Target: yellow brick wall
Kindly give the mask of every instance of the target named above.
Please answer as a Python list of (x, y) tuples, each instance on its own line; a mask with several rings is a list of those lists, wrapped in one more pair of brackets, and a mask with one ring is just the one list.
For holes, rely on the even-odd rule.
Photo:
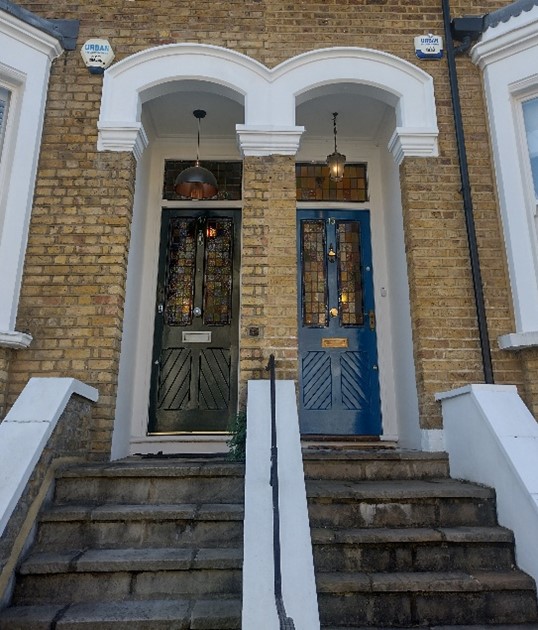
[[(43, 16), (81, 20), (79, 45), (90, 37), (108, 37), (119, 60), (149, 47), (175, 42), (196, 42), (226, 47), (248, 55), (271, 67), (303, 51), (332, 46), (361, 46), (390, 52), (420, 66), (434, 77), (440, 134), (438, 159), (405, 159), (400, 170), (410, 284), (413, 335), (422, 427), (440, 427), (440, 412), (432, 393), (483, 378), (462, 203), (446, 62), (420, 62), (414, 57), (413, 36), (429, 32), (442, 34), (441, 2), (430, 0), (330, 0), (293, 3), (273, 0), (200, 4), (191, 0), (175, 3), (152, 0), (58, 1), (53, 4), (28, 0), (20, 4)], [(101, 389), (94, 434), (94, 449), (106, 452), (111, 429), (117, 378), (135, 163), (131, 155), (95, 151), (102, 78), (89, 75), (76, 49), (54, 62), (17, 329), (28, 329), (35, 338), (31, 348), (13, 355), (8, 399), (12, 402), (28, 378), (33, 375), (73, 375)], [(295, 201), (292, 158), (247, 158), (244, 171), (244, 190), (241, 347), (241, 382), (256, 374), (272, 350), (280, 360), (282, 377), (296, 377)], [(528, 351), (529, 360), (496, 349), (496, 337), (514, 329), (483, 104), (480, 72), (466, 56), (458, 59), (471, 180), (496, 381), (519, 384), (528, 401), (538, 409), (538, 393), (534, 393), (538, 358)], [(509, 2), (491, 1), (475, 4), (452, 2), (452, 14), (485, 13)], [(260, 338), (247, 335), (251, 326), (260, 326)]]
[(0, 348), (0, 421), (3, 419), (6, 413), (7, 391), (10, 358), (12, 350), (5, 348)]
[[(297, 380), (297, 278), (295, 229), (296, 215), (295, 161), (293, 157), (281, 156), (267, 157), (249, 157), (245, 159), (243, 181), (244, 194), (242, 226), (241, 339), (241, 372), (240, 379), (243, 384), (250, 378), (267, 377), (260, 368), (266, 367), (270, 353), (278, 360), (278, 378)], [(259, 328), (260, 335), (256, 337), (248, 335), (251, 327)]]

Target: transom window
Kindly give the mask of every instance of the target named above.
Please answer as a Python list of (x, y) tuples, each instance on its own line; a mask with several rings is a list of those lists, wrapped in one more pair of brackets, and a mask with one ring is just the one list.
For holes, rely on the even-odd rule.
[(306, 163), (297, 162), (296, 167), (296, 193), (298, 201), (327, 201), (350, 202), (368, 202), (367, 171), (367, 165), (363, 163), (345, 164), (343, 180), (335, 182), (330, 179), (328, 166), (326, 164)]
[(522, 102), (524, 123), (531, 169), (535, 197), (538, 202), (538, 96)]

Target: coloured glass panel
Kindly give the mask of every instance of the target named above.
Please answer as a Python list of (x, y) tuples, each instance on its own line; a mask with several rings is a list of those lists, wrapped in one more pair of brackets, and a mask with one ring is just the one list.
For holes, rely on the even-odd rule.
[(368, 200), (366, 164), (346, 164), (342, 181), (338, 182), (332, 181), (329, 176), (329, 169), (326, 164), (296, 163), (296, 197), (298, 201), (332, 201), (355, 202), (364, 202)]
[(302, 222), (302, 254), (303, 258), (302, 273), (303, 307), (303, 326), (324, 327), (328, 325), (327, 293), (327, 281), (325, 227), (324, 221), (318, 220), (307, 220)]
[(196, 219), (191, 219), (174, 218), (170, 220), (168, 248), (167, 275), (165, 285), (164, 320), (166, 325), (173, 326), (182, 326), (191, 324), (194, 293), (195, 262), (196, 256)]
[(207, 219), (206, 228), (205, 269), (204, 286), (204, 300), (203, 317), (205, 325), (226, 325), (230, 323), (232, 314), (232, 299), (233, 223), (231, 219), (215, 219)]
[(362, 326), (364, 322), (363, 303), (363, 295), (360, 246), (360, 224), (356, 221), (337, 221), (337, 256), (340, 321), (343, 326)]
[[(204, 161), (200, 165), (212, 172), (216, 176), (218, 187), (218, 191), (215, 200), (240, 200), (242, 187), (242, 162)], [(175, 181), (178, 175), (185, 169), (194, 166), (193, 161), (166, 160), (163, 187), (163, 199), (170, 200), (182, 200), (183, 198), (175, 193)]]

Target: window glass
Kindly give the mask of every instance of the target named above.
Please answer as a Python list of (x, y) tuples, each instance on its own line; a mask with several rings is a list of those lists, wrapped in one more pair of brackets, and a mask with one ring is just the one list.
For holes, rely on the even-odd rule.
[(10, 94), (8, 90), (0, 86), (0, 158), (1, 156), (3, 141), (4, 137), (7, 118), (7, 112), (9, 100), (9, 94)]
[(524, 122), (527, 140), (527, 144), (529, 153), (534, 189), (536, 199), (538, 200), (538, 97), (523, 102), (523, 110)]

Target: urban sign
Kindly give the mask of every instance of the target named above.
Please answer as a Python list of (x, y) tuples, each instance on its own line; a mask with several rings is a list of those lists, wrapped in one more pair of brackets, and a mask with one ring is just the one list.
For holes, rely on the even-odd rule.
[(103, 74), (105, 69), (111, 64), (115, 56), (108, 40), (96, 38), (85, 41), (81, 49), (81, 55), (91, 74)]
[(442, 37), (430, 34), (419, 36), (414, 38), (416, 56), (420, 59), (441, 59), (443, 55), (443, 46)]

